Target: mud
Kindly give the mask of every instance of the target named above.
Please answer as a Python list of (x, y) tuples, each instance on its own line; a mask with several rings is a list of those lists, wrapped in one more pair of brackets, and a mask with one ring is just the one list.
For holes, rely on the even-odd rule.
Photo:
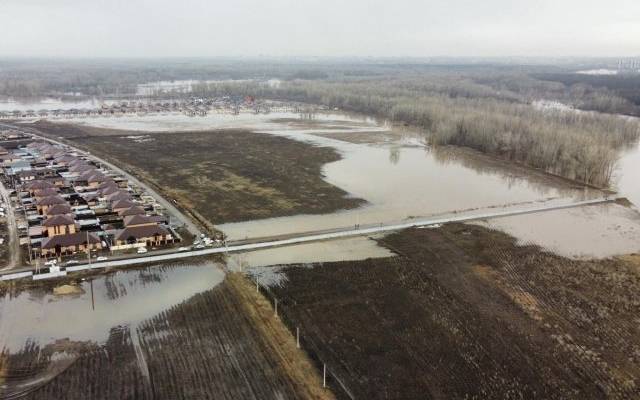
[(519, 245), (515, 239), (503, 233), (472, 225), (451, 224), (439, 229), (415, 229), (388, 236), (380, 242), (400, 256), (392, 258), (318, 264), (305, 268), (294, 266), (282, 270), (287, 279), (270, 289), (279, 300), (281, 313), (292, 329), (299, 325), (304, 336), (317, 345), (320, 353), (357, 398), (406, 398), (437, 399), (460, 398), (534, 398), (557, 399), (611, 398), (630, 399), (640, 397), (640, 303), (637, 296), (640, 286), (637, 257), (596, 260), (575, 260), (559, 256), (532, 245)]

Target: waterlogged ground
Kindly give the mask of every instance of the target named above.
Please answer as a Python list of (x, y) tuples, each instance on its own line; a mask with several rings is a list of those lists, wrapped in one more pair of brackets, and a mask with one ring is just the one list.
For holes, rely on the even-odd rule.
[(196, 398), (229, 399), (299, 398), (332, 399), (331, 393), (321, 388), (316, 372), (296, 348), (289, 332), (276, 322), (269, 304), (258, 296), (244, 279), (234, 274), (225, 276), (218, 264), (206, 262), (198, 265), (173, 265), (115, 272), (76, 285), (25, 289), (9, 288), (0, 300), (0, 398), (59, 399), (105, 399), (124, 398), (147, 399), (187, 399)]
[[(328, 213), (242, 220), (216, 226), (233, 239), (240, 239), (397, 222), (420, 217), (454, 215), (522, 208), (549, 203), (565, 203), (603, 196), (601, 191), (580, 187), (565, 180), (502, 162), (465, 149), (447, 148), (434, 149), (425, 145), (423, 136), (415, 132), (381, 124), (372, 119), (342, 114), (321, 114), (312, 120), (305, 120), (290, 112), (266, 115), (242, 114), (238, 116), (223, 114), (211, 114), (205, 117), (192, 118), (181, 115), (173, 115), (146, 117), (128, 116), (117, 118), (88, 118), (72, 122), (95, 127), (150, 133), (235, 128), (241, 128), (292, 139), (316, 146), (335, 148), (340, 154), (342, 159), (323, 165), (322, 174), (325, 181), (356, 198), (366, 200), (366, 205), (353, 209)], [(511, 224), (503, 222), (503, 227), (523, 241), (537, 243), (566, 255), (605, 257), (613, 254), (637, 252), (638, 247), (634, 232), (640, 227), (636, 219), (623, 217), (614, 219), (621, 229), (612, 228), (611, 214), (633, 216), (633, 212), (620, 211), (618, 206), (606, 206), (594, 211), (557, 212), (553, 220), (555, 225), (578, 226), (595, 233), (586, 240), (586, 235), (549, 235), (549, 217), (541, 218), (539, 230), (536, 216), (522, 218), (527, 224), (520, 229), (512, 229)], [(638, 168), (634, 169), (636, 155), (632, 152), (621, 162), (620, 185), (623, 194), (633, 199)], [(603, 229), (607, 231), (607, 241), (594, 247), (591, 238), (602, 238), (599, 233)], [(270, 154), (263, 154), (265, 162), (269, 162)], [(608, 246), (607, 242), (614, 242), (616, 246)]]
[(111, 327), (126, 325), (134, 327), (143, 320), (187, 299), (197, 293), (208, 290), (223, 281), (224, 274), (219, 266), (210, 263), (206, 265), (158, 267), (139, 270), (119, 271), (87, 281), (80, 282), (77, 294), (62, 296), (54, 294), (52, 290), (47, 288), (28, 290), (15, 294), (8, 292), (0, 302), (0, 313), (2, 320), (0, 331), (0, 342), (5, 350), (12, 352), (20, 351), (29, 341), (44, 346), (62, 338), (80, 342), (87, 341), (98, 343), (106, 343)]
[(640, 142), (636, 146), (632, 146), (631, 148), (624, 152), (619, 162), (618, 169), (615, 175), (615, 184), (621, 195), (626, 196), (632, 203), (638, 207), (640, 207)]

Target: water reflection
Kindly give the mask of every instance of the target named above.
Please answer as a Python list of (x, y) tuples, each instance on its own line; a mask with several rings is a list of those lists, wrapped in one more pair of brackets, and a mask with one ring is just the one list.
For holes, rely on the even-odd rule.
[(11, 353), (19, 351), (30, 341), (43, 346), (62, 338), (78, 342), (87, 341), (102, 343), (108, 339), (110, 328), (126, 325), (134, 327), (142, 321), (222, 282), (224, 274), (218, 265), (211, 263), (200, 265), (180, 265), (158, 266), (135, 270), (122, 270), (79, 283), (82, 293), (62, 296), (56, 295), (50, 290), (39, 288), (16, 292), (8, 291), (0, 301), (0, 349)]
[(401, 152), (401, 148), (397, 146), (393, 146), (389, 148), (389, 162), (394, 165), (398, 164), (400, 160)]
[(615, 184), (621, 195), (626, 196), (636, 207), (640, 207), (640, 142), (623, 153), (618, 165), (618, 167), (614, 177)]

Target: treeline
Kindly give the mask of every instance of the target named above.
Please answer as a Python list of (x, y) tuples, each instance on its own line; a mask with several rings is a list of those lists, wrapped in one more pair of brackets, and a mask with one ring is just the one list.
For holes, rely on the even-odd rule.
[(582, 112), (539, 110), (526, 102), (526, 97), (514, 90), (496, 90), (468, 79), (450, 78), (431, 81), (414, 77), (410, 78), (328, 81), (302, 81), (284, 82), (277, 87), (248, 82), (207, 85), (206, 91), (213, 95), (236, 94), (251, 94), (255, 96), (321, 104), (334, 108), (373, 115), (392, 121), (422, 128), (434, 145), (454, 145), (463, 146), (589, 184), (605, 187), (609, 185), (618, 157), (618, 150), (640, 138), (639, 123), (617, 116)]

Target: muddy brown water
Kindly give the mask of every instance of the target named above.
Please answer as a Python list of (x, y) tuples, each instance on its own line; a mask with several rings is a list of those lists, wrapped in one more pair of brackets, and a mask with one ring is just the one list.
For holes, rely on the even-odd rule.
[[(194, 295), (212, 288), (224, 280), (224, 274), (220, 266), (212, 263), (199, 265), (179, 265), (151, 267), (137, 270), (124, 270), (97, 277), (80, 283), (83, 294), (61, 296), (53, 294), (53, 290), (39, 288), (22, 291), (16, 294), (8, 292), (0, 301), (0, 349), (13, 353), (19, 351), (29, 342), (34, 342), (44, 346), (64, 337), (77, 342), (103, 343), (108, 339), (110, 328), (127, 325), (134, 328), (142, 321), (188, 299)], [(92, 287), (94, 300), (92, 306)]]
[(622, 195), (628, 198), (636, 207), (640, 207), (640, 143), (637, 144), (624, 152), (618, 164), (618, 167), (614, 177), (614, 181), (615, 186)]

